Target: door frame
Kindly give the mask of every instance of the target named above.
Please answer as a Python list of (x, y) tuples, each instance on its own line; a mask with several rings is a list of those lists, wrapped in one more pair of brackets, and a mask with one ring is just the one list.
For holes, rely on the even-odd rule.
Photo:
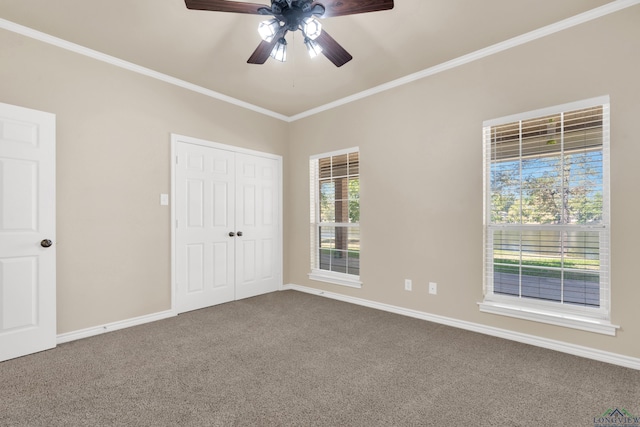
[(279, 285), (279, 290), (283, 289), (283, 177), (282, 156), (270, 153), (253, 150), (224, 144), (188, 136), (172, 133), (171, 136), (171, 153), (170, 157), (171, 169), (171, 190), (170, 197), (171, 217), (170, 221), (171, 237), (171, 310), (174, 314), (178, 314), (176, 302), (177, 284), (176, 275), (177, 271), (176, 264), (176, 208), (175, 204), (176, 184), (177, 146), (180, 143), (194, 144), (227, 151), (272, 159), (277, 161), (278, 175), (278, 205), (279, 209), (277, 221), (278, 226), (277, 241), (277, 254), (278, 258), (276, 262), (278, 269), (277, 273)]

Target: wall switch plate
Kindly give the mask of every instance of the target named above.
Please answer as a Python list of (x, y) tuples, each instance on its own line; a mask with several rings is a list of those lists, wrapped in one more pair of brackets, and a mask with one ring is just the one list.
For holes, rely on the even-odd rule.
[(429, 293), (435, 295), (437, 294), (437, 283), (433, 282), (429, 282)]
[(168, 205), (169, 203), (169, 195), (164, 193), (160, 194), (160, 204), (164, 206)]
[(410, 279), (405, 279), (405, 290), (407, 291), (411, 291), (412, 289), (412, 280)]

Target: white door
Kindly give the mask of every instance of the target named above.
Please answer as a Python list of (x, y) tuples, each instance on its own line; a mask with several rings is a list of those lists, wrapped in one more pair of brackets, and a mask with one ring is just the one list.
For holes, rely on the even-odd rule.
[(55, 203), (55, 115), (5, 104), (0, 104), (0, 361), (56, 347), (56, 298)]
[(270, 292), (280, 288), (280, 238), (279, 207), (280, 163), (277, 159), (250, 154), (234, 152), (229, 148), (217, 148), (202, 142), (188, 142), (180, 139), (173, 141), (176, 160), (174, 167), (174, 205), (176, 222), (174, 233), (175, 283), (176, 308), (179, 313)]
[(235, 164), (234, 153), (194, 144), (179, 143), (176, 150), (177, 162), (175, 169), (175, 187), (176, 230), (175, 234), (176, 254), (177, 307), (179, 312), (187, 311), (235, 300), (234, 237), (228, 234), (235, 233), (234, 210), (234, 201)]
[(236, 242), (236, 300), (274, 291), (279, 288), (278, 262), (279, 258), (278, 195), (279, 176), (278, 169), (278, 161), (274, 159), (242, 154), (236, 154), (236, 227), (237, 231)]

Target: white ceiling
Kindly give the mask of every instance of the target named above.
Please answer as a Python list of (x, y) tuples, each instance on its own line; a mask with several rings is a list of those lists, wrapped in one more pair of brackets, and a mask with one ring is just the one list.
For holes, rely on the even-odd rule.
[(270, 59), (263, 65), (246, 64), (248, 58), (260, 42), (256, 26), (265, 17), (242, 14), (187, 10), (183, 0), (0, 0), (0, 18), (7, 20), (200, 86), (285, 116), (292, 116), (406, 76), (607, 4), (621, 1), (597, 0), (396, 0), (393, 10), (330, 18), (322, 21), (324, 29), (353, 55), (354, 59), (339, 69), (322, 55), (314, 59), (308, 57), (299, 31), (288, 34), (289, 58), (284, 64)]

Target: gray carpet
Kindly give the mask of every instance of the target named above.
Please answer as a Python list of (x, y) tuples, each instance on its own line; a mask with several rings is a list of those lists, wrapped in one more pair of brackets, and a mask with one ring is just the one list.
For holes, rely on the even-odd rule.
[(492, 337), (292, 291), (283, 291), (196, 311), (165, 320), (60, 345), (56, 349), (0, 363), (0, 426), (313, 426), (594, 426), (594, 419), (610, 408), (624, 409), (636, 416), (640, 415), (640, 372)]

